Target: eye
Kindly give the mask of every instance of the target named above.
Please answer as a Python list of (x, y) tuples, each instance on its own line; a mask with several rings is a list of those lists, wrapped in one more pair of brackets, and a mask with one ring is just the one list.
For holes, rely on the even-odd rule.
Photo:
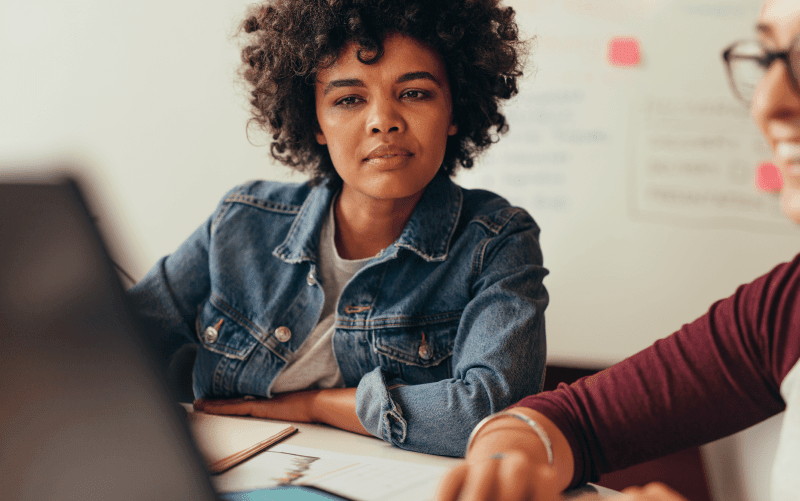
[(406, 91), (401, 94), (401, 98), (415, 100), (419, 100), (428, 98), (431, 94), (428, 92), (421, 90), (412, 89)]
[(337, 106), (352, 107), (359, 103), (362, 99), (357, 96), (351, 96), (345, 96), (335, 101), (333, 105)]

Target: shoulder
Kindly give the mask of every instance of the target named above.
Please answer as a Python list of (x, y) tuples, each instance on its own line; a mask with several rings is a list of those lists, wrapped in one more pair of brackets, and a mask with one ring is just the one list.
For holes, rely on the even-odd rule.
[(479, 189), (469, 189), (461, 188), (463, 196), (462, 211), (462, 220), (466, 224), (477, 224), (483, 226), (487, 231), (496, 235), (504, 233), (514, 233), (522, 231), (531, 231), (538, 235), (540, 229), (531, 215), (525, 209), (511, 205), (506, 199), (490, 191)]
[[(326, 186), (313, 186), (309, 183), (285, 183), (260, 180), (246, 182), (237, 186), (225, 194), (211, 220), (210, 233), (216, 233), (221, 227), (242, 226), (250, 227), (255, 224), (264, 224), (266, 218), (276, 223), (281, 222), (289, 225), (295, 220), (309, 200), (314, 198), (313, 194), (321, 190), (327, 190)], [(317, 196), (317, 199), (326, 197)]]
[(229, 191), (222, 200), (222, 205), (244, 205), (271, 212), (291, 214), (297, 214), (314, 188), (310, 183), (287, 183), (259, 180), (244, 183)]
[(462, 194), (461, 215), (453, 248), (460, 248), (472, 253), (474, 269), (481, 273), (492, 270), (519, 270), (534, 264), (537, 268), (537, 273), (543, 262), (543, 258), (539, 242), (540, 229), (528, 211), (523, 208), (514, 206), (501, 196), (486, 190), (461, 188)]

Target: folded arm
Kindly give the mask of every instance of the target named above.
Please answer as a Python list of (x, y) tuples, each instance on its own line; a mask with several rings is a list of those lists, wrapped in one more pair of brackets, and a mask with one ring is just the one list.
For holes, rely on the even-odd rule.
[(546, 355), (544, 313), (549, 298), (542, 282), (547, 272), (542, 266), (536, 230), (526, 230), (497, 237), (478, 250), (474, 261), (472, 298), (461, 315), (451, 359), (452, 377), (425, 384), (408, 384), (398, 379), (387, 380), (389, 376), (378, 367), (361, 378), (356, 396), (356, 410), (364, 427), (374, 435), (403, 449), (447, 456), (463, 456), (469, 432), (483, 417), (506, 407), (524, 396), (541, 390)]

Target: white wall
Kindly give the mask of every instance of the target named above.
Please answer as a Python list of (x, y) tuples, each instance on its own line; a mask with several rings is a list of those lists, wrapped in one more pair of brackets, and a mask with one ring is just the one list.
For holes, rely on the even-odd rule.
[(211, 213), (225, 191), (239, 183), (252, 178), (286, 179), (289, 170), (272, 165), (267, 148), (253, 146), (246, 137), (247, 95), (235, 82), (239, 55), (234, 35), (248, 3), (243, 1), (205, 2), (178, 0), (168, 2), (103, 0), (5, 0), (0, 3), (0, 162), (6, 178), (20, 165), (46, 166), (57, 161), (79, 166), (90, 179), (102, 202), (101, 224), (117, 243), (118, 259), (139, 279), (159, 257), (170, 252)]

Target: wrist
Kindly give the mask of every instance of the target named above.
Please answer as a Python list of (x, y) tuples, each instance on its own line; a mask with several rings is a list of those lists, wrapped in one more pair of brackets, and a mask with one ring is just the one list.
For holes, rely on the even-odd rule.
[(552, 445), (549, 435), (539, 423), (524, 413), (508, 410), (496, 413), (485, 418), (473, 429), (467, 447), (466, 455), (470, 459), (483, 459), (514, 451), (520, 452), (526, 456), (529, 463), (534, 463), (553, 466), (554, 462), (554, 454)]
[(319, 423), (319, 410), (321, 403), (319, 402), (320, 398), (320, 392), (325, 390), (305, 390), (297, 393), (297, 395), (301, 398), (300, 406), (305, 422), (314, 423)]
[(507, 416), (500, 417), (487, 423), (475, 436), (467, 459), (472, 460), (488, 459), (496, 454), (518, 452), (525, 456), (528, 464), (533, 468), (540, 466), (554, 474), (555, 484), (562, 490), (567, 488), (573, 480), (574, 466), (574, 455), (566, 437), (556, 424), (543, 414), (530, 408), (520, 406), (512, 408), (508, 412), (525, 415), (538, 423), (544, 430), (552, 442), (553, 464), (549, 465), (546, 448), (538, 434), (529, 426), (515, 417)]

